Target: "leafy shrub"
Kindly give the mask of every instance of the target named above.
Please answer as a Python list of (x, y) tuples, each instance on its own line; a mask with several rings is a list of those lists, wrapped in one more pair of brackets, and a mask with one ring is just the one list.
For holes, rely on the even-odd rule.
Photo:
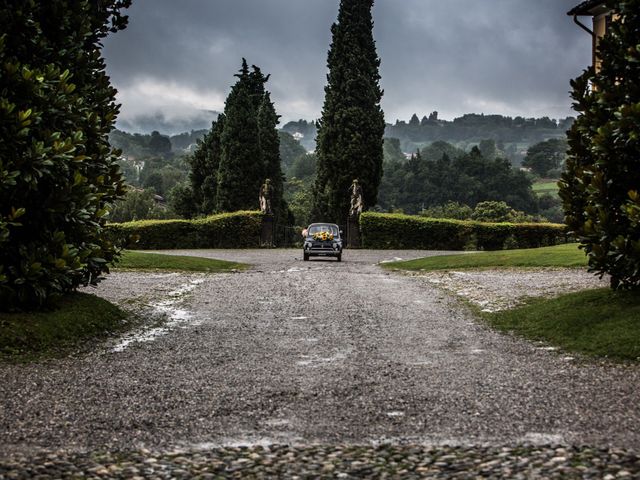
[(536, 223), (522, 224), (478, 222), (427, 218), (397, 214), (385, 214), (366, 212), (360, 218), (361, 233), (364, 248), (402, 249), (464, 250), (474, 243), (479, 250), (501, 250), (506, 245), (512, 248), (530, 248), (565, 243), (568, 239), (565, 225)]
[(640, 186), (640, 82), (640, 0), (627, 0), (618, 2), (606, 2), (617, 10), (619, 17), (611, 23), (606, 35), (599, 42), (600, 71), (589, 68), (583, 75), (572, 82), (574, 107), (581, 114), (568, 133), (570, 149), (560, 187), (559, 194), (562, 199), (567, 223), (588, 255), (590, 271), (601, 275), (610, 274), (612, 288), (640, 286), (640, 232), (634, 212), (640, 205), (640, 198), (637, 193)]
[(512, 209), (503, 201), (486, 201), (482, 202), (479, 202), (474, 209), (471, 217), (473, 220), (487, 222), (505, 222), (509, 220)]
[(116, 224), (108, 224), (107, 230), (113, 241), (125, 248), (148, 249), (180, 249), (203, 248), (246, 248), (259, 247), (262, 218), (261, 212), (243, 211), (231, 213), (219, 214), (196, 220), (147, 220)]
[(115, 90), (110, 85), (100, 53), (101, 40), (110, 32), (124, 28), (127, 19), (120, 14), (120, 9), (128, 6), (131, 0), (107, 0), (99, 2), (81, 2), (66, 0), (25, 1), (0, 3), (0, 309), (40, 307), (51, 298), (72, 290), (82, 284), (96, 284), (116, 253), (114, 247), (102, 234), (109, 205), (124, 193), (121, 175), (116, 162), (118, 152), (111, 149), (107, 141), (118, 111), (115, 101)]
[(442, 218), (464, 220), (471, 218), (473, 210), (470, 206), (458, 202), (450, 201), (441, 206), (435, 206), (424, 209), (420, 212), (420, 216), (431, 218)]
[(124, 222), (147, 219), (164, 219), (175, 218), (175, 214), (173, 217), (166, 207), (157, 204), (155, 198), (155, 194), (153, 190), (142, 190), (134, 188), (129, 188), (124, 197), (116, 203), (109, 215), (110, 222)]

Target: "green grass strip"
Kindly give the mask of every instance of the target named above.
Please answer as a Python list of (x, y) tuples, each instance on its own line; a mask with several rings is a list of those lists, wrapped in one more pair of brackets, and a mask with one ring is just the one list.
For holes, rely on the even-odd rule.
[(395, 262), (383, 264), (384, 268), (400, 270), (419, 271), (503, 267), (526, 267), (530, 268), (543, 267), (586, 267), (587, 259), (583, 251), (578, 249), (577, 244), (566, 244), (556, 246), (531, 249), (507, 250), (436, 256), (401, 262)]
[(200, 272), (215, 273), (246, 269), (248, 265), (240, 263), (231, 262), (208, 258), (187, 256), (180, 256), (159, 254), (136, 251), (124, 251), (120, 260), (113, 269), (159, 270)]
[(529, 339), (544, 341), (568, 351), (581, 353), (589, 356), (606, 357), (616, 360), (640, 360), (640, 292), (635, 291), (615, 292), (609, 289), (597, 289), (564, 295), (554, 299), (542, 299), (532, 300), (528, 305), (507, 311), (481, 314), (492, 326), (500, 330), (514, 332)]
[(546, 182), (534, 183), (532, 186), (532, 190), (537, 193), (543, 193), (558, 192), (559, 188), (556, 180), (551, 182)]
[(0, 312), (0, 359), (15, 362), (31, 361), (43, 358), (63, 356), (86, 346), (88, 341), (105, 338), (129, 327), (128, 314), (109, 302), (94, 295), (82, 293), (74, 293), (64, 297), (57, 302), (56, 309), (49, 311), (9, 313)]

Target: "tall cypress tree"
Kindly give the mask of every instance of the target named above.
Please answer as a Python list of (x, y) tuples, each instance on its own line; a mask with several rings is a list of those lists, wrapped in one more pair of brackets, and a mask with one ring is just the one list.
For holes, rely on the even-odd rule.
[(215, 211), (231, 211), (257, 208), (260, 187), (266, 178), (271, 178), (275, 196), (272, 203), (277, 214), (288, 210), (282, 198), (284, 177), (281, 170), (279, 151), (279, 137), (276, 129), (279, 119), (264, 84), (269, 80), (254, 64), (251, 72), (246, 61), (243, 57), (241, 70), (235, 75), (238, 79), (227, 99), (224, 111), (198, 146), (192, 157), (190, 178), (195, 203), (199, 213), (211, 213)]
[(243, 59), (243, 67), (238, 75), (239, 80), (233, 87), (225, 106), (225, 120), (221, 135), (221, 155), (218, 173), (217, 198), (217, 211), (233, 211), (257, 208), (259, 188), (264, 179), (264, 169), (260, 150), (257, 114), (251, 88), (252, 84), (246, 63)]
[(221, 136), (224, 125), (224, 114), (220, 114), (217, 120), (212, 123), (212, 128), (202, 139), (198, 141), (196, 149), (189, 160), (191, 168), (189, 178), (193, 195), (193, 203), (197, 210), (191, 214), (197, 214), (201, 213), (208, 214), (213, 213), (216, 205), (217, 183), (218, 170), (221, 156)]
[(316, 220), (342, 221), (346, 218), (349, 207), (349, 187), (353, 179), (357, 178), (362, 186), (365, 206), (370, 207), (377, 203), (378, 188), (382, 177), (384, 117), (380, 104), (383, 93), (379, 84), (380, 77), (379, 72), (380, 61), (377, 55), (373, 37), (372, 0), (341, 0), (337, 23), (332, 26), (333, 39), (328, 56), (328, 83), (325, 89), (325, 99), (317, 136), (317, 176), (314, 188), (314, 215)]
[(273, 104), (271, 100), (269, 92), (265, 92), (262, 98), (262, 103), (259, 110), (258, 121), (261, 156), (264, 167), (264, 177), (271, 179), (271, 184), (274, 190), (273, 206), (274, 206), (277, 217), (286, 212), (286, 207), (283, 200), (283, 190), (284, 176), (282, 172), (280, 155), (279, 151), (280, 147), (279, 135), (277, 129), (280, 117), (276, 112)]

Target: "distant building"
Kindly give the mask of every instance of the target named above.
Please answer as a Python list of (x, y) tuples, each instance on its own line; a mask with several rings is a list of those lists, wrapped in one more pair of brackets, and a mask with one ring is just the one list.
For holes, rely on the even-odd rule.
[[(568, 15), (573, 16), (575, 23), (590, 34), (592, 38), (592, 61), (596, 71), (600, 69), (600, 59), (598, 58), (597, 51), (599, 41), (605, 34), (610, 24), (616, 17), (615, 13), (606, 6), (606, 2), (602, 0), (588, 0), (581, 3), (568, 12)], [(592, 16), (592, 28), (588, 27), (578, 19), (582, 16)]]

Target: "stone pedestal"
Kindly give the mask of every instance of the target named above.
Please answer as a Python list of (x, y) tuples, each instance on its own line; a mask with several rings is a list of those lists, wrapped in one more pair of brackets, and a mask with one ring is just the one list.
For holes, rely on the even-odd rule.
[(359, 220), (359, 215), (355, 215), (353, 216), (349, 216), (347, 220), (347, 248), (361, 248), (361, 240)]
[(274, 247), (274, 215), (264, 215), (262, 221), (261, 233), (260, 240), (260, 247)]

